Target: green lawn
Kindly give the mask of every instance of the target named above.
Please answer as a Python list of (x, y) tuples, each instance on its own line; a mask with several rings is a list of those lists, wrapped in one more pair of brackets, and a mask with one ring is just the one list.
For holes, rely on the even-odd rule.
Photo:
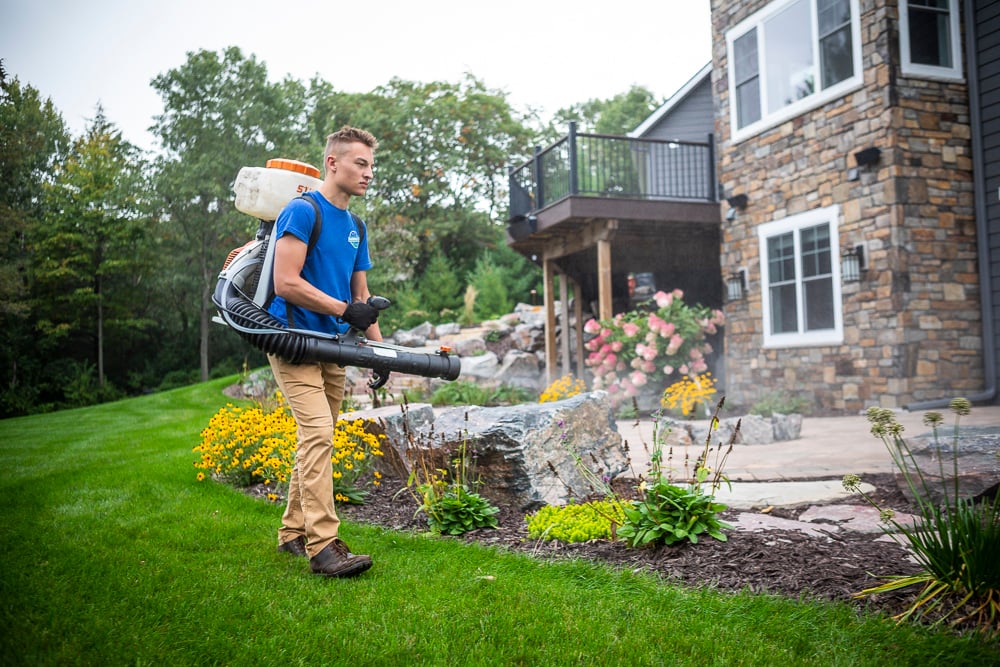
[(0, 580), (0, 663), (7, 665), (597, 665), (995, 665), (1000, 657), (996, 644), (856, 614), (849, 606), (676, 588), (648, 575), (615, 571), (585, 562), (549, 563), (464, 543), (344, 523), (343, 534), (355, 551), (372, 554), (376, 566), (357, 579), (331, 580), (309, 575), (307, 561), (274, 552), (280, 508), (212, 482), (196, 482), (193, 464), (200, 431), (226, 400), (220, 390), (235, 379), (228, 379), (91, 408), (0, 421), (0, 503), (4, 554)]

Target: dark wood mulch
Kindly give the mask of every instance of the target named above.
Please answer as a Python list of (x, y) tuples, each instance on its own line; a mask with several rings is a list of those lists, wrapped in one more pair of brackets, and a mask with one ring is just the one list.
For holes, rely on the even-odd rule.
[[(917, 566), (907, 558), (906, 550), (892, 541), (877, 541), (877, 535), (841, 531), (830, 539), (811, 537), (798, 531), (728, 531), (728, 541), (720, 542), (707, 537), (694, 544), (635, 549), (605, 539), (573, 544), (529, 539), (524, 514), (513, 509), (500, 507), (498, 529), (477, 530), (456, 539), (492, 546), (541, 558), (581, 558), (604, 562), (618, 568), (640, 569), (655, 573), (668, 581), (692, 587), (709, 587), (728, 592), (748, 591), (802, 598), (846, 601), (860, 609), (896, 614), (904, 610), (913, 597), (911, 592), (883, 594), (856, 599), (853, 594), (884, 582), (886, 577), (918, 572)], [(416, 503), (407, 491), (397, 494), (404, 484), (396, 479), (384, 479), (381, 486), (373, 490), (366, 505), (338, 505), (338, 512), (345, 520), (374, 524), (399, 530), (425, 531), (427, 527), (423, 514), (415, 515)], [(902, 512), (912, 508), (897, 489), (891, 475), (866, 476), (864, 480), (877, 486), (875, 497), (882, 505)], [(774, 509), (771, 514), (794, 519), (804, 508)], [(732, 522), (738, 512), (729, 509), (721, 518)], [(862, 503), (860, 496), (846, 502)]]

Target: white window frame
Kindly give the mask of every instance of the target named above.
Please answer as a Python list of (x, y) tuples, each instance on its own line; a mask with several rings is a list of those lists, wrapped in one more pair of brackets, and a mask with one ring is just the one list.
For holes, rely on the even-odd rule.
[(937, 66), (913, 63), (911, 60), (909, 18), (909, 0), (900, 0), (899, 6), (901, 71), (903, 75), (924, 78), (958, 81), (964, 80), (961, 49), (960, 10), (958, 0), (948, 0), (949, 8), (949, 32), (951, 51), (952, 66)]
[[(810, 347), (843, 344), (843, 326), (840, 249), (838, 227), (840, 215), (840, 205), (833, 205), (760, 225), (757, 229), (761, 272), (761, 289), (763, 325), (763, 348)], [(831, 300), (833, 304), (834, 328), (805, 332), (804, 319), (805, 315), (799, 231), (827, 222), (830, 232), (832, 284)], [(798, 319), (798, 331), (793, 333), (771, 333), (771, 311), (770, 282), (767, 243), (771, 237), (793, 232), (795, 241), (796, 295)]]
[[(765, 60), (766, 49), (764, 25), (768, 19), (785, 9), (797, 0), (777, 0), (740, 23), (726, 33), (728, 68), (729, 105), (731, 138), (733, 143), (737, 143), (862, 87), (864, 83), (859, 0), (849, 0), (851, 15), (852, 55), (853, 75), (825, 89), (816, 92), (772, 112), (767, 109), (767, 70)], [(757, 30), (758, 58), (758, 74), (760, 82), (761, 118), (742, 128), (738, 127), (736, 99), (736, 87), (734, 67), (734, 42), (753, 30)], [(816, 0), (808, 0), (812, 6), (811, 36), (814, 55), (813, 67), (813, 81), (820, 82), (818, 49), (819, 45), (819, 33)]]

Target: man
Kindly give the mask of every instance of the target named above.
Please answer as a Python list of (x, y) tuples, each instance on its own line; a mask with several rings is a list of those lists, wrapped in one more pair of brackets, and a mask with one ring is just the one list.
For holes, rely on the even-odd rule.
[[(320, 235), (312, 251), (306, 251), (317, 213), (311, 203), (297, 197), (284, 208), (275, 223), (274, 298), (268, 312), (290, 327), (334, 334), (346, 332), (350, 324), (372, 340), (382, 340), (375, 309), (366, 303), (370, 295), (365, 272), (371, 267), (366, 234), (347, 209), (352, 196), (363, 196), (372, 180), (376, 137), (363, 130), (346, 126), (328, 137), (324, 155), (324, 178), (318, 191), (305, 193), (317, 202), (323, 220)], [(332, 472), (332, 437), (344, 395), (346, 371), (341, 365), (322, 362), (293, 365), (271, 354), (267, 357), (277, 382), (290, 407), (297, 424), (298, 448), (289, 484), (288, 499), (278, 536), (278, 551), (309, 557), (312, 572), (329, 577), (350, 577), (366, 571), (372, 563), (370, 556), (353, 554), (337, 534), (340, 522), (334, 507)]]

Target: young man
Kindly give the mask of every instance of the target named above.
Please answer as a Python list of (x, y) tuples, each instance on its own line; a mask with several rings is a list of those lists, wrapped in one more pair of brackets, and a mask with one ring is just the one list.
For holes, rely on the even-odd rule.
[[(370, 340), (381, 340), (376, 310), (366, 303), (370, 295), (365, 272), (371, 268), (367, 239), (348, 211), (351, 196), (364, 196), (372, 179), (376, 138), (364, 130), (346, 126), (328, 137), (324, 155), (325, 177), (318, 191), (305, 193), (318, 203), (322, 217), (321, 233), (312, 251), (306, 252), (316, 215), (312, 203), (296, 198), (283, 209), (275, 224), (274, 297), (269, 313), (291, 327), (333, 334), (346, 332), (349, 325), (361, 330)], [(297, 424), (298, 448), (289, 485), (287, 505), (278, 534), (278, 551), (309, 557), (311, 570), (320, 576), (339, 577), (356, 576), (371, 567), (371, 557), (353, 554), (338, 535), (339, 520), (334, 507), (332, 475), (332, 438), (345, 390), (345, 368), (333, 363), (291, 364), (271, 354), (268, 359), (278, 385), (287, 400)]]

